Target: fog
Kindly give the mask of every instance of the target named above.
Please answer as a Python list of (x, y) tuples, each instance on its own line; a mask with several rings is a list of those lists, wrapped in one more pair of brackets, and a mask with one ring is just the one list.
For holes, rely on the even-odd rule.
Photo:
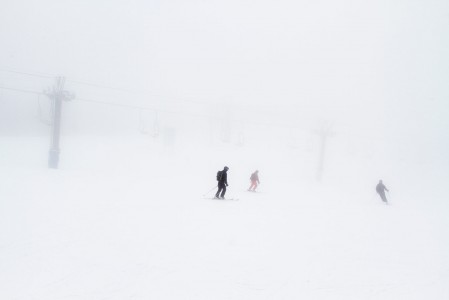
[(237, 142), (249, 137), (260, 137), (261, 144), (279, 143), (279, 135), (284, 135), (287, 144), (314, 143), (314, 133), (323, 126), (331, 126), (337, 143), (347, 145), (349, 153), (386, 153), (379, 157), (379, 163), (394, 164), (401, 160), (416, 165), (415, 172), (421, 175), (423, 166), (442, 177), (449, 166), (448, 117), (449, 35), (448, 4), (444, 1), (419, 2), (401, 1), (378, 1), (370, 3), (351, 1), (327, 1), (309, 2), (287, 1), (261, 1), (256, 4), (250, 1), (97, 1), (93, 3), (86, 1), (7, 1), (0, 13), (0, 37), (3, 45), (0, 66), (2, 134), (46, 134), (50, 129), (37, 122), (37, 111), (47, 124), (51, 121), (50, 102), (47, 96), (27, 93), (22, 91), (41, 93), (54, 85), (54, 77), (58, 75), (66, 78), (64, 89), (76, 95), (74, 100), (63, 105), (62, 134), (134, 134), (144, 131), (154, 136), (168, 128), (176, 133), (177, 138), (192, 139), (191, 135), (210, 141), (210, 137), (223, 135), (223, 126), (228, 127), (225, 140)]
[[(319, 207), (305, 207), (321, 211), (330, 198), (333, 205), (356, 203), (362, 211), (379, 200), (372, 192), (378, 180), (383, 179), (391, 191), (396, 215), (383, 216), (389, 225), (397, 218), (410, 225), (414, 219), (403, 213), (410, 202), (418, 212), (423, 199), (433, 210), (422, 214), (430, 220), (435, 212), (447, 210), (449, 157), (449, 2), (441, 0), (419, 1), (329, 1), (249, 1), (245, 0), (93, 1), (15, 1), (5, 0), (0, 12), (0, 177), (10, 183), (0, 194), (1, 198), (28, 205), (36, 195), (22, 195), (20, 182), (49, 201), (36, 209), (44, 215), (44, 206), (67, 196), (68, 207), (81, 199), (95, 202), (100, 215), (105, 193), (115, 201), (116, 213), (120, 214), (122, 195), (133, 189), (131, 206), (139, 207), (149, 199), (162, 199), (168, 203), (179, 197), (186, 197), (179, 214), (183, 216), (190, 200), (214, 221), (223, 218), (194, 201), (215, 183), (215, 172), (226, 164), (230, 167), (231, 197), (244, 202), (247, 178), (256, 168), (261, 171), (265, 204), (245, 203), (248, 210), (258, 207), (262, 215), (270, 213), (270, 199), (282, 199), (279, 215), (313, 200)], [(53, 134), (55, 102), (48, 96), (56, 87), (58, 78), (63, 78), (63, 89), (68, 101), (62, 101), (58, 170), (47, 174), (48, 153)], [(447, 279), (448, 256), (443, 254), (449, 247), (442, 216), (438, 214), (430, 231), (440, 244), (427, 252), (444, 270), (431, 269)], [(20, 222), (15, 221), (12, 232), (3, 231), (5, 248), (28, 241)], [(5, 219), (8, 211), (22, 212), (20, 204), (9, 207), (9, 201), (3, 200)], [(34, 291), (45, 298), (54, 299), (37, 284)], [(433, 299), (443, 299), (449, 292), (441, 288)], [(174, 299), (148, 291), (138, 295)], [(34, 216), (30, 223), (52, 227)], [(186, 179), (177, 190), (172, 185), (178, 181), (178, 175)], [(117, 294), (106, 292), (103, 296), (130, 297), (129, 293)], [(37, 278), (36, 267), (26, 271), (30, 278)], [(76, 223), (74, 215), (70, 215), (65, 227)], [(60, 183), (59, 192), (51, 192), (54, 182)], [(10, 271), (19, 266), (11, 256)], [(173, 213), (174, 206), (168, 206), (162, 215)], [(300, 199), (299, 204), (287, 202), (292, 196)], [(251, 299), (248, 294), (231, 295), (233, 297)], [(368, 298), (364, 293), (355, 295), (353, 299)], [(16, 295), (13, 287), (4, 296)], [(397, 229), (391, 239), (404, 233)], [(402, 292), (386, 294), (393, 299)], [(304, 296), (290, 291), (284, 295)], [(203, 298), (218, 299), (214, 293)], [(60, 232), (52, 231), (59, 241)], [(12, 274), (4, 271), (4, 279)], [(48, 276), (56, 281), (60, 276)]]
[[(448, 54), (448, 5), (445, 1), (415, 2), (405, 1), (378, 1), (371, 3), (356, 1), (302, 1), (260, 1), (256, 4), (250, 1), (81, 1), (5, 1), (1, 14), (0, 32), (2, 51), (0, 80), (3, 87), (41, 92), (52, 85), (52, 76), (61, 75), (67, 78), (66, 89), (76, 94), (77, 98), (63, 110), (76, 111), (73, 122), (85, 124), (84, 130), (88, 132), (92, 114), (107, 119), (107, 107), (83, 105), (82, 99), (119, 103), (184, 113), (200, 113), (215, 116), (225, 115), (229, 109), (238, 120), (262, 119), (272, 124), (285, 123), (307, 129), (319, 122), (332, 122), (336, 126), (349, 127), (356, 135), (369, 136), (373, 133), (401, 143), (406, 140), (409, 150), (431, 144), (426, 151), (447, 150), (447, 84), (449, 61)], [(33, 97), (2, 89), (2, 112), (6, 112), (27, 98), (29, 107), (37, 102)], [(50, 77), (34, 77), (6, 71), (18, 71)]]

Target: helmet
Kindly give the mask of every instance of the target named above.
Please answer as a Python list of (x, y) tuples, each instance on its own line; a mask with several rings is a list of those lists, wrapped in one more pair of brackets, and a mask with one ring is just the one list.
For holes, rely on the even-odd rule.
[(228, 170), (230, 169), (226, 166), (225, 165), (224, 170), (228, 171), (226, 170)]

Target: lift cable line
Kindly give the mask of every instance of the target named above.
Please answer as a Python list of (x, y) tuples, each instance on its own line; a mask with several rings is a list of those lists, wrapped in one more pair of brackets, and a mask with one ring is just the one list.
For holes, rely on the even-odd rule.
[[(143, 110), (156, 111), (164, 113), (177, 114), (181, 114), (201, 117), (208, 118), (214, 117), (213, 115), (199, 114), (189, 113), (177, 111), (162, 110), (154, 107), (147, 107), (143, 106), (126, 104), (104, 101), (82, 98), (77, 97), (77, 101), (80, 101), (100, 104), (105, 105), (120, 107), (131, 109)], [(236, 121), (240, 121), (253, 124), (276, 127), (289, 128), (303, 129), (302, 127), (285, 125), (271, 123), (258, 121), (240, 120), (233, 120)], [(0, 86), (0, 89), (9, 90), (17, 92), (32, 94), (37, 95), (46, 95), (45, 93), (41, 92), (34, 91), (8, 87)]]
[(70, 82), (72, 83), (90, 86), (102, 89), (114, 90), (119, 91), (130, 93), (137, 93), (137, 92), (125, 88), (117, 87), (110, 86), (101, 84), (88, 82), (84, 81), (69, 79), (70, 78), (66, 79), (66, 82)]
[[(185, 102), (198, 104), (203, 105), (215, 105), (218, 103), (207, 101), (214, 98), (216, 99), (218, 98), (213, 96), (209, 98), (199, 97), (191, 96), (193, 97), (184, 96), (168, 95), (164, 95), (156, 93), (152, 93), (151, 91), (135, 90), (130, 89), (122, 87), (86, 81), (84, 80), (73, 79), (69, 77), (65, 77), (65, 83), (70, 83), (84, 85), (94, 87), (100, 89), (110, 90), (123, 92), (135, 95), (139, 95), (145, 97), (156, 97), (163, 98), (172, 102)], [(50, 79), (56, 80), (55, 79), (62, 76), (48, 74), (41, 72), (27, 72), (16, 70), (9, 68), (0, 66), (0, 72), (5, 72), (24, 75), (29, 76)], [(8, 89), (12, 90), (14, 89), (5, 87), (4, 89)], [(21, 90), (25, 93), (27, 91)], [(38, 91), (33, 93), (39, 93)]]
[(105, 101), (101, 101), (97, 100), (81, 98), (77, 98), (77, 101), (81, 101), (86, 102), (95, 103), (103, 105), (106, 105), (120, 107), (131, 109), (134, 109), (142, 111), (143, 110), (151, 111), (160, 112), (172, 114), (179, 114), (195, 116), (200, 117), (208, 117), (206, 118), (212, 117), (212, 115), (200, 114), (183, 112), (179, 111), (173, 111), (161, 109), (159, 109), (155, 107), (142, 106), (127, 104), (117, 103)]
[[(75, 79), (65, 77), (65, 82), (89, 86), (101, 89), (119, 91), (136, 95), (140, 95), (148, 97), (158, 97), (180, 101), (201, 104), (211, 104), (204, 100), (200, 100), (196, 97), (185, 97), (171, 96), (163, 95), (145, 91), (134, 90), (122, 87), (98, 83)], [(60, 75), (54, 75), (46, 74), (42, 72), (26, 72), (3, 67), (0, 66), (0, 72), (4, 72), (18, 74), (35, 77), (50, 79), (56, 79)]]
[(0, 72), (4, 72), (16, 74), (24, 75), (28, 76), (41, 78), (52, 79), (56, 78), (58, 76), (46, 74), (40, 73), (41, 74), (30, 72), (26, 72), (9, 69), (4, 68), (0, 68)]
[[(214, 118), (214, 115), (194, 113), (178, 111), (159, 109), (154, 107), (150, 107), (134, 105), (118, 103), (114, 103), (112, 102), (95, 100), (82, 98), (77, 97), (77, 101), (80, 101), (100, 104), (102, 105), (106, 105), (120, 107), (142, 111), (146, 110), (149, 111), (153, 111), (162, 113), (186, 115), (207, 118)], [(301, 129), (301, 127), (276, 124), (267, 122), (253, 121), (234, 119), (232, 121), (243, 121), (248, 123), (260, 125), (273, 127), (292, 128)]]
[[(59, 77), (58, 75), (53, 75), (47, 74), (40, 72), (39, 73), (33, 72), (27, 72), (15, 70), (8, 68), (6, 68), (0, 67), (0, 72), (3, 72), (17, 74), (35, 77), (41, 78), (52, 79)], [(79, 84), (87, 85), (99, 88), (106, 89), (116, 90), (128, 92), (134, 92), (132, 91), (124, 88), (108, 86), (106, 85), (95, 83), (79, 80), (67, 78), (64, 81)]]
[(44, 93), (42, 92), (33, 91), (29, 90), (14, 88), (2, 86), (0, 86), (0, 89), (7, 90), (9, 90), (17, 92), (32, 94), (39, 95), (44, 95)]
[[(127, 104), (110, 102), (106, 101), (102, 101), (77, 97), (76, 100), (86, 102), (95, 103), (103, 105), (113, 106), (137, 110), (142, 111), (152, 111), (161, 113), (176, 114), (186, 115), (207, 118), (215, 118), (215, 115), (185, 112), (160, 109), (153, 107), (142, 106)], [(236, 119), (233, 118), (232, 121), (240, 122), (244, 122), (261, 126), (276, 127), (295, 129), (306, 130), (299, 126), (292, 126), (273, 123), (260, 121), (255, 121)]]
[[(206, 115), (187, 113), (171, 111), (158, 109), (154, 107), (148, 107), (144, 106), (134, 105), (119, 103), (104, 101), (90, 99), (82, 98), (78, 98), (77, 96), (77, 101), (79, 101), (95, 103), (112, 106), (128, 108), (133, 109), (158, 111), (168, 113), (178, 113), (198, 116), (209, 117), (213, 117), (210, 115)], [(0, 89), (9, 90), (17, 92), (32, 94), (37, 95), (47, 95), (47, 93), (23, 89), (0, 86)]]
[(80, 101), (94, 103), (105, 105), (120, 107), (133, 109), (144, 110), (157, 110), (156, 108), (152, 107), (147, 107), (135, 105), (126, 104), (113, 102), (97, 100), (82, 98), (77, 98), (77, 101)]

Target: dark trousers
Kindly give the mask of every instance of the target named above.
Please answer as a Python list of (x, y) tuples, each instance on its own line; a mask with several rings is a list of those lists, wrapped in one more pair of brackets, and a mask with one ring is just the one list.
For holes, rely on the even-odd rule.
[(387, 198), (386, 197), (385, 192), (379, 192), (379, 196), (381, 197), (382, 201), (387, 202)]
[[(219, 181), (218, 186), (218, 190), (215, 196), (217, 199), (219, 196), (220, 195), (220, 197), (224, 197), (224, 196), (226, 192), (226, 185), (224, 183), (220, 183)], [(221, 192), (221, 196), (220, 193), (220, 191)]]

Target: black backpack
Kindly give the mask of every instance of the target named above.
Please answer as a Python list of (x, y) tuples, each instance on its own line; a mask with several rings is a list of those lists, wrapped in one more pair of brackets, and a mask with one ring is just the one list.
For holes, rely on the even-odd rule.
[(224, 171), (218, 171), (217, 174), (216, 179), (217, 177), (217, 181), (220, 181), (222, 177), (222, 172)]

